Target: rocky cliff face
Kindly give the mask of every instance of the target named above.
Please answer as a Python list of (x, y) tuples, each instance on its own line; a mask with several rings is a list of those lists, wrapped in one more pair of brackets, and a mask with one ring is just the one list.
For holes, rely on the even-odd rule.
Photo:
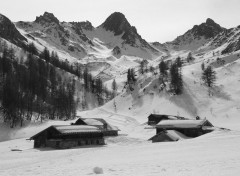
[(210, 45), (216, 48), (219, 47), (221, 47), (223, 45), (225, 46), (221, 52), (223, 54), (225, 54), (240, 50), (240, 26), (238, 26), (238, 27), (225, 30), (224, 31), (220, 33), (212, 39), (213, 40), (209, 42), (209, 46)]
[(39, 16), (38, 18), (37, 16), (35, 22), (38, 23), (40, 23), (42, 25), (47, 25), (51, 23), (54, 23), (59, 24), (59, 20), (55, 17), (53, 13), (45, 12), (44, 14)]
[(83, 30), (87, 30), (92, 31), (94, 28), (91, 23), (87, 21), (88, 22), (73, 22), (69, 23), (72, 25), (72, 28), (76, 33), (83, 41), (88, 43), (93, 46), (93, 44), (91, 40), (84, 34)]
[(105, 21), (104, 23), (99, 26), (105, 29), (105, 30), (113, 32), (115, 36), (122, 35), (122, 37), (120, 37), (124, 40), (124, 44), (128, 44), (134, 47), (139, 47), (139, 44), (142, 48), (143, 47), (150, 49), (154, 52), (158, 52), (155, 49), (150, 46), (148, 42), (141, 37), (138, 33), (136, 28), (135, 27), (130, 25), (130, 24), (126, 18), (122, 13), (118, 12), (115, 12), (109, 16)]
[(218, 24), (213, 21), (212, 19), (208, 18), (205, 23), (203, 23), (199, 25), (195, 25), (189, 32), (194, 34), (194, 35), (196, 38), (203, 37), (206, 39), (209, 39), (216, 36), (218, 34), (225, 30), (226, 30), (226, 29), (222, 27)]
[(196, 25), (191, 29), (182, 35), (177, 37), (174, 41), (166, 43), (170, 48), (177, 50), (182, 50), (184, 49), (195, 50), (197, 49), (206, 43), (212, 38), (216, 36), (220, 33), (226, 30), (226, 29), (222, 27), (218, 24), (213, 21), (212, 19), (208, 18), (205, 23), (199, 24), (201, 25)]
[(78, 26), (78, 23), (74, 23), (60, 22), (54, 15), (54, 14), (47, 12), (44, 13), (44, 14), (37, 17), (35, 21), (31, 22), (23, 22), (21, 21), (16, 23), (17, 27), (24, 30), (24, 31), (28, 33), (27, 35), (32, 37), (37, 40), (39, 38), (59, 50), (63, 50), (64, 52), (68, 52), (71, 56), (79, 58), (85, 57), (87, 54), (87, 46), (85, 45), (92, 45), (92, 41), (88, 39), (85, 34), (82, 33), (82, 28)]
[(19, 33), (19, 32), (16, 28), (14, 24), (6, 17), (5, 16), (0, 14), (0, 37), (5, 39), (14, 44), (20, 47), (26, 47), (27, 41), (27, 39)]

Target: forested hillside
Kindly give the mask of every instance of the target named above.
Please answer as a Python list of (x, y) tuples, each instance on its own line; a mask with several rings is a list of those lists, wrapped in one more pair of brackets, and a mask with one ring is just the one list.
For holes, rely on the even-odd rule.
[(67, 62), (59, 60), (57, 53), (53, 52), (50, 54), (49, 50), (46, 48), (42, 51), (38, 51), (34, 44), (30, 43), (27, 48), (27, 50), (21, 50), (22, 52), (21, 56), (16, 53), (16, 47), (8, 46), (7, 42), (1, 41), (0, 50), (1, 55), (0, 60), (0, 109), (4, 122), (9, 123), (10, 127), (13, 127), (19, 124), (22, 126), (24, 121), (51, 119), (60, 119), (65, 120), (75, 118), (77, 108), (78, 109), (88, 109), (88, 99), (89, 95), (97, 99), (97, 104), (100, 105), (112, 98), (111, 92), (104, 88), (101, 78), (94, 79), (87, 69), (81, 70), (80, 66), (74, 67)]

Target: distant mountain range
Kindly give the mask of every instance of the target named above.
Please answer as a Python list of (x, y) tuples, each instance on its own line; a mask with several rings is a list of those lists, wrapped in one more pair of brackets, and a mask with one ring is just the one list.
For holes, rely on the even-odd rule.
[(172, 51), (178, 51), (183, 50), (195, 52), (219, 48), (219, 51), (223, 54), (229, 53), (240, 49), (240, 27), (228, 29), (222, 27), (211, 19), (208, 18), (204, 23), (195, 26), (182, 35), (177, 37), (175, 40), (161, 44), (162, 43), (156, 42), (150, 43), (143, 39), (135, 27), (131, 25), (123, 14), (119, 12), (115, 12), (108, 17), (99, 27), (93, 27), (89, 21), (83, 22), (61, 22), (51, 13), (45, 12), (43, 15), (36, 17), (36, 20), (32, 22), (25, 22), (21, 21), (13, 23), (6, 17), (4, 15), (0, 15), (0, 37), (20, 47), (25, 47), (28, 42), (35, 42), (42, 46), (58, 50), (61, 53), (65, 53), (78, 61), (92, 59), (119, 58), (124, 55), (129, 56), (134, 56), (146, 59), (154, 59), (160, 56), (165, 55)]

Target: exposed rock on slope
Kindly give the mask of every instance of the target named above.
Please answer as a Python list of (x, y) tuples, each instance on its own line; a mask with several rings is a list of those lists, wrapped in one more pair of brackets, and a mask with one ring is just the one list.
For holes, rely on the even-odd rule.
[(222, 27), (218, 24), (213, 21), (212, 19), (208, 18), (205, 23), (203, 23), (199, 25), (195, 25), (192, 29), (188, 30), (185, 34), (182, 35), (177, 37), (174, 41), (166, 43), (168, 47), (169, 47), (175, 50), (196, 50), (207, 42), (212, 38), (219, 34), (220, 33), (226, 30), (226, 29)]
[(238, 27), (225, 30), (216, 36), (213, 40), (209, 42), (209, 45), (216, 47), (214, 48), (224, 46), (226, 47), (222, 47), (221, 53), (224, 54), (229, 53), (240, 50), (240, 26), (238, 26)]
[(169, 51), (166, 45), (162, 44), (158, 42), (154, 42), (152, 43), (151, 44), (151, 45), (160, 51), (168, 53)]
[[(156, 57), (162, 53), (153, 47), (140, 36), (137, 32), (136, 28), (130, 25), (130, 24), (122, 13), (116, 12), (109, 16), (104, 23), (95, 29), (89, 21), (83, 22), (60, 22), (52, 13), (46, 12), (44, 14), (36, 18), (35, 22), (20, 22), (16, 23), (17, 27), (23, 30), (27, 33), (26, 36), (30, 36), (43, 40), (51, 46), (68, 53), (72, 56), (76, 58), (81, 59), (94, 55), (98, 58), (102, 57), (103, 58), (111, 57), (113, 55), (119, 58), (123, 55), (128, 55), (152, 59), (150, 58)], [(41, 41), (42, 45), (45, 44)]]
[(41, 23), (39, 24), (43, 25), (51, 23), (54, 23), (59, 24), (59, 20), (52, 14), (54, 13), (50, 13), (46, 12), (44, 14), (38, 17), (37, 16), (35, 22), (37, 23)]
[(113, 32), (115, 36), (123, 34), (122, 35), (122, 37), (121, 37), (124, 41), (125, 44), (128, 44), (135, 47), (139, 47), (139, 45), (137, 42), (138, 39), (140, 43), (140, 46), (149, 48), (150, 49), (155, 52), (158, 52), (153, 48), (138, 34), (136, 29), (135, 27), (130, 25), (126, 18), (123, 14), (119, 12), (114, 12), (116, 13), (111, 14), (100, 27), (103, 27), (105, 30)]
[(21, 21), (16, 23), (17, 27), (24, 30), (27, 34), (29, 37), (29, 35), (33, 36), (37, 39), (39, 39), (43, 40), (49, 44), (47, 45), (49, 45), (58, 49), (58, 50), (62, 50), (68, 53), (72, 56), (78, 58), (82, 58), (86, 56), (87, 55), (88, 45), (92, 45), (92, 41), (88, 39), (84, 33), (83, 35), (81, 28), (79, 30), (78, 23), (72, 23), (60, 22), (52, 13), (46, 12), (44, 14), (35, 18), (37, 19), (33, 22), (23, 22)]
[(5, 39), (14, 44), (20, 47), (25, 47), (26, 45), (27, 39), (19, 33), (19, 32), (16, 28), (14, 24), (6, 17), (4, 15), (0, 14), (0, 37)]

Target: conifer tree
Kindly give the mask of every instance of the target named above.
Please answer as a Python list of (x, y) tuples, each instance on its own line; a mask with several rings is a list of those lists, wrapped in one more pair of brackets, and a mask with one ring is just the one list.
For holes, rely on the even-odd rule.
[(50, 55), (49, 50), (45, 47), (41, 54), (40, 53), (40, 58), (44, 59), (46, 62), (50, 62)]
[(187, 62), (193, 61), (194, 59), (194, 57), (193, 57), (191, 52), (189, 52), (187, 58), (186, 57)]
[(28, 50), (30, 54), (34, 55), (38, 55), (38, 52), (36, 47), (33, 42), (28, 45)]
[(143, 74), (144, 74), (145, 68), (144, 70), (145, 64), (143, 59), (140, 63), (140, 73)]
[(209, 89), (208, 88), (209, 92), (209, 97), (211, 93), (210, 91), (211, 89), (214, 85), (216, 81), (216, 72), (211, 68), (213, 67), (209, 66), (203, 71), (202, 75), (202, 79), (206, 85), (207, 85)]
[(205, 69), (205, 65), (204, 62), (202, 62), (201, 67), (202, 71), (206, 70)]
[(172, 90), (176, 95), (177, 93), (177, 95), (182, 93), (183, 85), (182, 76), (180, 68), (179, 69), (178, 65), (176, 61), (174, 64), (173, 63), (170, 69), (170, 73), (171, 79), (170, 86)]
[(115, 80), (115, 78), (112, 83), (112, 84), (113, 97), (117, 96), (116, 95), (117, 89), (117, 84)]
[(164, 81), (167, 77), (167, 71), (168, 67), (167, 69), (167, 64), (162, 60), (159, 65), (160, 79), (165, 87), (165, 81)]
[(98, 104), (101, 105), (103, 104), (103, 84), (101, 79), (99, 78), (97, 78), (96, 81), (96, 93), (98, 101)]

